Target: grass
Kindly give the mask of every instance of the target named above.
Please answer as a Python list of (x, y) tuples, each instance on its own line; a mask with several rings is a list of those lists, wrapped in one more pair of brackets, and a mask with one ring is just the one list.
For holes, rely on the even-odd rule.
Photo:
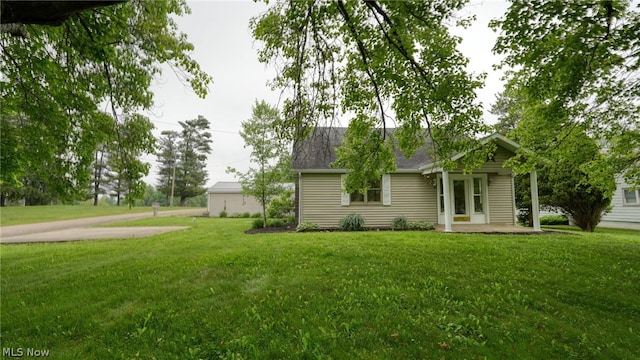
[(640, 359), (640, 233), (631, 231), (599, 232), (592, 234), (486, 235), (425, 232), (297, 233), (248, 235), (242, 232), (250, 227), (251, 219), (171, 218), (134, 220), (131, 225), (189, 225), (191, 229), (143, 239), (1, 246), (1, 300), (2, 348), (48, 349), (51, 359), (103, 358), (126, 359), (316, 359), (517, 359)]
[[(130, 209), (126, 206), (101, 206), (79, 205), (57, 205), (53, 206), (32, 206), (26, 207), (22, 206), (0, 207), (0, 225), (5, 226), (53, 221), (74, 219), (86, 217), (92, 217), (147, 212), (152, 213), (152, 207), (134, 207)], [(171, 208), (167, 207), (162, 207), (159, 211), (177, 210), (186, 209), (188, 208), (175, 207)]]

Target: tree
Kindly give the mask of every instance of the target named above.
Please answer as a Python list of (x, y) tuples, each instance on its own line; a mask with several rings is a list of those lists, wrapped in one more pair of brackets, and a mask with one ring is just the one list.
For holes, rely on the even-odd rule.
[[(291, 140), (307, 136), (315, 125), (331, 126), (336, 123), (340, 114), (352, 115), (346, 141), (341, 147), (336, 165), (350, 170), (345, 183), (347, 190), (360, 190), (381, 173), (395, 170), (395, 159), (392, 149), (397, 146), (409, 157), (424, 144), (424, 136), (432, 137), (436, 146), (430, 150), (446, 169), (456, 167), (449, 159), (453, 153), (471, 151), (470, 155), (464, 158), (466, 169), (472, 169), (485, 161), (489, 148), (479, 146), (476, 135), (488, 129), (481, 119), (481, 109), (475, 101), (475, 90), (481, 86), (483, 75), (475, 77), (464, 71), (468, 60), (455, 48), (461, 39), (450, 34), (449, 25), (467, 26), (470, 19), (460, 19), (457, 12), (467, 1), (453, 0), (433, 2), (417, 1), (276, 1), (259, 17), (252, 19), (251, 26), (255, 39), (263, 43), (258, 55), (262, 62), (275, 64), (279, 72), (272, 83), (273, 87), (290, 90), (291, 97), (284, 101), (283, 118), (274, 125), (282, 136)], [(383, 130), (393, 124), (398, 126), (392, 138)], [(368, 164), (367, 168), (359, 166), (364, 160)]]
[(176, 178), (176, 193), (180, 198), (180, 206), (185, 206), (186, 198), (200, 195), (206, 191), (204, 187), (207, 179), (206, 162), (207, 156), (211, 151), (211, 134), (207, 131), (209, 128), (209, 121), (204, 117), (199, 115), (197, 119), (189, 120), (183, 122), (179, 122), (183, 129), (180, 134), (179, 150), (180, 158), (177, 169), (178, 174)]
[(116, 198), (117, 205), (120, 206), (120, 200), (123, 194), (126, 205), (130, 207), (134, 206), (136, 201), (144, 197), (146, 185), (141, 178), (149, 174), (150, 164), (144, 162), (139, 158), (144, 154), (152, 154), (155, 149), (155, 139), (152, 135), (151, 132), (154, 127), (148, 118), (138, 114), (134, 114), (125, 118), (123, 122), (118, 125), (117, 134), (117, 140), (113, 144), (108, 165), (112, 173), (111, 178), (112, 193)]
[(609, 209), (612, 195), (616, 187), (615, 179), (612, 172), (601, 174), (596, 173), (587, 165), (603, 157), (595, 140), (583, 133), (573, 132), (561, 145), (554, 150), (557, 154), (541, 173), (540, 183), (544, 185), (540, 189), (540, 203), (550, 205), (561, 210), (572, 218), (575, 223), (584, 231), (593, 232), (602, 217)]
[(557, 0), (513, 0), (505, 16), (490, 25), (501, 32), (493, 51), (504, 56), (502, 67), (511, 68), (507, 73), (508, 87), (517, 91), (522, 100), (522, 115), (528, 130), (520, 134), (520, 142), (527, 147), (537, 144), (546, 153), (552, 153), (572, 135), (571, 128), (579, 133), (586, 132), (607, 150), (606, 155), (590, 161), (593, 172), (607, 173), (612, 165), (615, 173), (623, 173), (629, 183), (640, 184), (640, 94), (640, 40), (640, 12), (627, 1), (569, 2)]
[(197, 119), (178, 121), (182, 129), (179, 133), (172, 131), (166, 131), (162, 133), (161, 144), (161, 151), (157, 154), (160, 165), (158, 187), (160, 191), (168, 195), (176, 195), (180, 197), (180, 206), (185, 206), (185, 199), (203, 194), (206, 190), (204, 186), (207, 179), (206, 162), (207, 156), (211, 151), (211, 135), (208, 131), (210, 122), (200, 114)]
[(161, 193), (165, 194), (166, 203), (173, 207), (176, 168), (179, 155), (178, 153), (177, 144), (179, 133), (175, 131), (166, 130), (161, 132), (161, 136), (159, 140), (159, 145), (160, 151), (157, 155), (159, 166), (157, 188)]
[(263, 100), (259, 102), (256, 100), (252, 109), (252, 118), (242, 122), (242, 130), (240, 134), (245, 143), (245, 147), (251, 147), (251, 163), (255, 164), (257, 168), (251, 168), (246, 172), (241, 172), (233, 168), (229, 167), (226, 172), (236, 174), (239, 178), (245, 195), (254, 196), (262, 206), (263, 226), (267, 228), (267, 207), (272, 198), (284, 192), (283, 182), (291, 178), (287, 159), (287, 144), (280, 139), (277, 129), (274, 125), (281, 121), (278, 109), (271, 106)]
[[(3, 159), (2, 184), (21, 187), (19, 179), (28, 173), (35, 175), (53, 197), (65, 201), (85, 197), (91, 178), (91, 166), (97, 149), (104, 140), (103, 133), (115, 134), (114, 120), (120, 124), (122, 114), (132, 114), (152, 106), (153, 94), (150, 89), (151, 79), (161, 72), (161, 64), (168, 64), (200, 96), (204, 97), (211, 79), (190, 56), (193, 47), (178, 30), (172, 16), (188, 13), (189, 9), (182, 0), (153, 1), (132, 0), (120, 4), (77, 12), (73, 11), (62, 17), (60, 26), (53, 26), (29, 24), (24, 26), (25, 36), (20, 36), (8, 31), (0, 31), (0, 82), (2, 133), (13, 138), (2, 143), (2, 153), (21, 155), (10, 161)], [(105, 104), (110, 105), (111, 116), (107, 116), (101, 109)], [(2, 2), (3, 8), (16, 5)]]
[(109, 147), (113, 148), (108, 140), (98, 145), (98, 149), (95, 151), (95, 155), (93, 163), (91, 167), (91, 172), (92, 176), (91, 183), (90, 195), (93, 199), (93, 205), (98, 207), (100, 195), (108, 194), (109, 181), (113, 178), (113, 174), (109, 166), (111, 153), (110, 155)]
[[(538, 168), (540, 203), (543, 207), (562, 211), (573, 218), (574, 222), (584, 231), (593, 231), (608, 208), (615, 186), (614, 166), (602, 167), (605, 156), (601, 152), (596, 140), (591, 137), (581, 128), (564, 129), (555, 135), (554, 141), (531, 144), (528, 150), (544, 154), (546, 160), (539, 163)], [(534, 138), (535, 134), (529, 134), (533, 129), (537, 129), (534, 118), (523, 116), (527, 110), (527, 101), (516, 92), (508, 88), (498, 96), (491, 112), (499, 117), (495, 128), (508, 129), (507, 136), (516, 141)], [(514, 179), (516, 207), (521, 210), (529, 225), (532, 225), (532, 217), (529, 178), (528, 174), (517, 174)]]
[(166, 200), (165, 196), (160, 192), (153, 186), (149, 184), (145, 184), (145, 189), (143, 198), (137, 201), (136, 206), (152, 206), (156, 202), (163, 206), (168, 206), (168, 203), (164, 200)]

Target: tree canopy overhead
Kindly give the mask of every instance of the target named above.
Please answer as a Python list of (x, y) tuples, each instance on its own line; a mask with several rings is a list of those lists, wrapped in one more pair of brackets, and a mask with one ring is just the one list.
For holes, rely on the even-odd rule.
[[(30, 24), (24, 25), (25, 35), (20, 37), (5, 31), (0, 32), (0, 94), (2, 98), (2, 173), (0, 184), (18, 186), (26, 173), (47, 168), (49, 177), (67, 185), (58, 192), (67, 194), (86, 187), (85, 181), (93, 155), (99, 144), (118, 136), (116, 122), (153, 105), (153, 94), (150, 89), (151, 80), (162, 71), (161, 65), (166, 64), (201, 97), (206, 96), (211, 79), (190, 56), (193, 46), (189, 43), (185, 34), (179, 32), (172, 16), (185, 14), (190, 11), (184, 0), (170, 0), (156, 1), (130, 0), (124, 3), (71, 13), (57, 26)], [(4, 139), (4, 134), (9, 134), (12, 139)]]
[[(422, 129), (426, 128), (438, 146), (432, 151), (447, 166), (452, 166), (446, 160), (455, 152), (470, 150), (477, 146), (476, 134), (488, 130), (481, 119), (481, 109), (475, 101), (475, 90), (481, 86), (483, 76), (474, 76), (466, 72), (467, 59), (456, 49), (461, 39), (450, 33), (449, 25), (469, 25), (469, 20), (458, 17), (457, 12), (465, 6), (466, 0), (426, 1), (336, 1), (275, 1), (264, 14), (252, 20), (251, 26), (255, 38), (264, 44), (259, 53), (260, 61), (276, 65), (278, 74), (272, 83), (273, 88), (287, 89), (289, 96), (284, 103), (283, 119), (278, 125), (280, 133), (293, 139), (303, 137), (316, 125), (331, 126), (341, 117), (350, 117), (348, 138), (338, 162), (349, 170), (356, 170), (356, 161), (367, 159), (373, 170), (366, 175), (351, 173), (345, 182), (348, 189), (362, 188), (369, 177), (396, 169), (392, 147), (396, 146), (411, 156), (424, 142)], [(396, 126), (395, 139), (389, 139), (381, 129)], [(484, 154), (464, 158), (472, 165), (484, 159)], [(368, 144), (364, 146), (352, 146), (352, 144)]]
[(628, 181), (640, 184), (640, 78), (640, 3), (633, 4), (625, 0), (584, 1), (570, 2), (558, 0), (512, 0), (507, 13), (501, 18), (492, 22), (491, 26), (500, 33), (493, 51), (505, 56), (502, 66), (507, 68), (507, 96), (518, 99), (519, 107), (513, 111), (522, 117), (517, 139), (525, 146), (552, 152), (571, 136), (572, 131), (585, 132), (595, 139), (607, 152), (607, 156), (593, 166), (594, 171), (604, 171), (604, 168), (613, 166), (614, 171), (624, 173)]

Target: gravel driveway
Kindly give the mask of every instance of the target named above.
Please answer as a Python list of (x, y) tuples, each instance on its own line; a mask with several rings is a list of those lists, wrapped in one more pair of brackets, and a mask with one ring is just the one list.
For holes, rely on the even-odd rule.
[[(50, 242), (101, 239), (128, 238), (135, 238), (149, 236), (171, 231), (186, 229), (186, 226), (129, 227), (115, 227), (103, 228), (91, 227), (101, 224), (152, 217), (154, 213), (150, 212), (146, 213), (139, 213), (86, 218), (49, 222), (0, 227), (0, 243), (4, 244), (17, 243)], [(169, 216), (188, 216), (201, 215), (205, 209), (190, 209), (186, 210), (159, 211), (158, 215), (162, 217)]]

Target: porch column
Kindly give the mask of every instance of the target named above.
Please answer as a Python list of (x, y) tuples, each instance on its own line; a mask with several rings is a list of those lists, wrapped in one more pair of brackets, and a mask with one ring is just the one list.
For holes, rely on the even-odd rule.
[(450, 209), (451, 201), (451, 197), (449, 183), (449, 176), (448, 171), (443, 171), (442, 175), (443, 195), (444, 206), (445, 228), (445, 232), (452, 232), (452, 226), (451, 207)]
[(537, 181), (537, 173), (535, 169), (531, 171), (530, 176), (531, 195), (532, 207), (533, 227), (534, 231), (541, 231), (540, 225), (539, 212), (538, 188)]

